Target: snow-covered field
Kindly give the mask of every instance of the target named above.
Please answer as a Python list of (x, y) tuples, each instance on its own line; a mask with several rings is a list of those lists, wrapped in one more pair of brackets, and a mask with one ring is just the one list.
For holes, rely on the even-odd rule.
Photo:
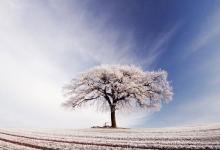
[(36, 129), (0, 129), (0, 150), (35, 150), (39, 149), (48, 150), (60, 150), (95, 149), (93, 150), (102, 149), (220, 149), (220, 123), (214, 124), (195, 126), (182, 127), (170, 128), (156, 128), (134, 129), (83, 129), (73, 130), (69, 129), (63, 130), (51, 130), (47, 129), (42, 130)]

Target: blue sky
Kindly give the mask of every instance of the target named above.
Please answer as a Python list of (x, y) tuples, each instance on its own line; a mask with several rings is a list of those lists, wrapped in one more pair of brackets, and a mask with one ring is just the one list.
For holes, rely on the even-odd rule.
[(220, 59), (220, 1), (216, 0), (192, 0), (180, 1), (170, 0), (166, 1), (160, 0), (156, 1), (150, 0), (145, 1), (121, 0), (104, 1), (100, 0), (90, 1), (45, 1), (11, 0), (0, 2), (0, 84), (0, 117), (1, 127), (71, 128), (89, 127), (93, 125), (100, 125), (109, 120), (109, 115), (98, 112), (92, 108), (85, 108), (75, 111), (64, 110), (60, 105), (64, 100), (62, 93), (62, 86), (78, 73), (98, 64), (135, 64), (140, 66), (145, 70), (154, 70), (163, 69), (168, 71), (175, 94), (171, 103), (163, 105), (160, 111), (152, 113), (144, 111), (118, 114), (118, 121), (121, 126), (132, 127), (159, 127), (216, 122), (220, 121), (218, 114), (220, 114)]

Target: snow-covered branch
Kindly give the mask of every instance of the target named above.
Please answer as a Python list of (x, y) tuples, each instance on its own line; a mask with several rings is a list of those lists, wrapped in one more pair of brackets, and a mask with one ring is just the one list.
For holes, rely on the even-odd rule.
[(162, 101), (167, 102), (171, 100), (173, 95), (171, 86), (167, 80), (167, 71), (159, 71), (145, 72), (141, 69), (135, 66), (121, 65), (102, 65), (93, 68), (81, 74), (77, 79), (73, 79), (70, 84), (65, 87), (65, 95), (69, 98), (63, 105), (74, 107), (80, 106), (84, 103), (91, 101), (105, 101), (108, 106), (116, 105), (119, 110), (121, 107), (125, 107), (129, 104), (134, 102), (143, 108), (159, 107)]

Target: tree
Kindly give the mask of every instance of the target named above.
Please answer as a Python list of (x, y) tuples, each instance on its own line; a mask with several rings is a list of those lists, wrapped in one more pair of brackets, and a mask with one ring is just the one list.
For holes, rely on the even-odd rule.
[(64, 88), (67, 99), (63, 104), (64, 106), (76, 108), (88, 103), (96, 105), (103, 110), (110, 110), (111, 114), (111, 128), (116, 128), (117, 127), (115, 115), (116, 110), (123, 109), (129, 109), (132, 107), (138, 108), (138, 107), (147, 109), (150, 108), (159, 107), (162, 102), (169, 102), (172, 98), (172, 88), (167, 80), (167, 72), (162, 70), (149, 72), (150, 71), (143, 71), (142, 69), (135, 66), (121, 65), (102, 65), (93, 68), (81, 74), (76, 78), (72, 79), (71, 83), (65, 86)]

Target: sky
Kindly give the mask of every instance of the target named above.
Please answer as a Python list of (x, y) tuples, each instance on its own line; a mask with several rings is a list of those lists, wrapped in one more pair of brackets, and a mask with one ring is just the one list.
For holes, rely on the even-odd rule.
[(109, 113), (98, 112), (94, 107), (87, 107), (72, 111), (61, 107), (61, 103), (65, 101), (63, 94), (62, 87), (81, 72), (100, 64), (133, 64), (150, 71), (162, 69), (168, 71), (168, 79), (173, 87), (174, 96), (172, 101), (168, 104), (162, 104), (161, 110), (156, 112), (148, 111), (139, 111), (126, 113), (122, 112), (117, 112), (117, 119), (119, 126), (128, 127), (163, 127), (220, 122), (220, 58), (220, 0), (187, 0), (183, 1), (167, 0), (141, 0), (137, 1), (129, 0), (113, 0), (109, 1), (95, 0), (72, 1), (64, 0), (1, 0), (0, 6), (0, 127), (31, 128), (86, 128), (96, 125), (102, 125), (110, 120)]

